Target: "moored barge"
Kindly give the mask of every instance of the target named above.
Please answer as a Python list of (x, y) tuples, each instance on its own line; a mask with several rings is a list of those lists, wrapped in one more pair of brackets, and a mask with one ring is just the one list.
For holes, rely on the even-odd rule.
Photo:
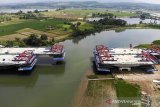
[[(154, 52), (150, 49), (145, 49), (127, 48), (109, 48), (104, 45), (97, 45), (94, 50), (94, 59), (97, 70), (97, 71), (102, 72), (111, 72), (112, 68), (118, 68), (120, 71), (125, 70), (131, 71), (131, 69), (137, 67), (142, 68), (147, 72), (152, 72), (157, 71), (154, 67), (155, 64), (158, 64), (160, 59), (158, 59), (160, 55), (159, 53), (154, 51)], [(155, 56), (156, 54), (156, 58)]]
[(63, 62), (65, 58), (65, 53), (64, 46), (59, 44), (54, 44), (56, 45), (51, 46), (51, 48), (45, 47), (37, 47), (33, 48), (35, 47), (28, 48), (30, 47), (25, 48), (5, 47), (0, 48), (0, 69), (15, 69), (15, 68), (19, 71), (29, 71), (33, 70), (34, 66), (35, 66), (38, 59), (37, 56), (40, 55), (47, 55), (52, 56), (52, 60), (55, 62)]
[(64, 61), (65, 57), (65, 53), (64, 46), (62, 45), (56, 44), (51, 47), (51, 51), (53, 54), (52, 53), (53, 58), (53, 61), (59, 62)]

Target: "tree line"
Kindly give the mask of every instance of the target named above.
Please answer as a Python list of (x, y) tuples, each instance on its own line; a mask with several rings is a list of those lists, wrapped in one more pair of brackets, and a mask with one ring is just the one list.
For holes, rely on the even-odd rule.
[(112, 18), (116, 18), (118, 16), (115, 16), (111, 13), (93, 13), (92, 15), (93, 19), (95, 17), (103, 17)]
[(121, 19), (119, 19), (105, 17), (105, 18), (98, 20), (100, 21), (87, 22), (92, 25), (93, 29), (88, 29), (80, 30), (79, 27), (81, 23), (77, 22), (77, 24), (73, 25), (71, 25), (71, 29), (73, 30), (72, 36), (76, 37), (75, 36), (85, 35), (93, 33), (103, 31), (101, 30), (108, 29), (118, 27), (124, 26), (128, 23), (127, 22)]
[(52, 44), (54, 44), (55, 41), (54, 38), (50, 40), (48, 38), (46, 34), (42, 34), (39, 38), (39, 36), (35, 34), (31, 34), (28, 38), (21, 39), (19, 38), (15, 38), (15, 40), (9, 40), (5, 42), (2, 42), (0, 43), (6, 47), (10, 47), (17, 46), (19, 47), (32, 46), (36, 47), (41, 46), (46, 46)]

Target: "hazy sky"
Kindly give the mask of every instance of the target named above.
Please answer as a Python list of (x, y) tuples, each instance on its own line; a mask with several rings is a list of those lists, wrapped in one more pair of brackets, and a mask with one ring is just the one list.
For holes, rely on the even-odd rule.
[(0, 4), (9, 3), (19, 3), (32, 2), (36, 2), (49, 1), (94, 1), (107, 2), (132, 2), (130, 1), (135, 2), (140, 2), (151, 3), (160, 4), (160, 0), (0, 0)]

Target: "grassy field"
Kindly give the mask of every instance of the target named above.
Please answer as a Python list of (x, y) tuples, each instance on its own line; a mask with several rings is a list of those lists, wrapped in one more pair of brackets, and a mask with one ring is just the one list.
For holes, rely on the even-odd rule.
[(126, 104), (115, 104), (113, 103), (109, 104), (106, 102), (108, 99), (115, 100), (129, 100), (137, 98), (137, 97), (140, 98), (140, 89), (138, 85), (134, 85), (126, 82), (122, 80), (105, 80), (93, 81), (89, 80), (88, 83), (87, 89), (79, 106), (80, 107), (106, 107), (110, 106), (117, 107), (117, 106), (122, 107), (138, 107), (133, 105), (125, 103)]
[(137, 46), (134, 47), (136, 48), (151, 48), (151, 45), (158, 45), (159, 47), (160, 43), (160, 40), (156, 40), (154, 41), (150, 44), (141, 44)]
[(21, 30), (25, 28), (29, 28), (42, 31), (48, 31), (47, 28), (48, 26), (52, 26), (54, 30), (55, 29), (59, 29), (63, 30), (63, 28), (69, 28), (70, 26), (66, 24), (64, 24), (65, 21), (64, 20), (54, 19), (50, 19), (46, 20), (28, 20), (21, 23), (13, 24), (2, 26), (0, 26), (0, 36), (2, 36), (16, 33), (16, 31)]
[(74, 19), (86, 17), (92, 17), (92, 14), (95, 13), (111, 13), (116, 16), (119, 17), (128, 17), (136, 15), (135, 13), (126, 12), (109, 10), (110, 11), (103, 9), (65, 9), (67, 10), (52, 11), (46, 12), (42, 12), (43, 15), (49, 17), (65, 18)]
[(12, 20), (10, 21), (1, 22), (0, 25), (0, 27), (3, 26), (14, 24), (18, 24), (24, 22), (26, 20), (20, 20), (17, 18), (12, 18)]
[(78, 30), (84, 31), (86, 29), (93, 30), (94, 28), (92, 27), (94, 26), (88, 23), (85, 24), (81, 24), (78, 28), (80, 29)]
[[(25, 38), (29, 36), (31, 35), (29, 34), (34, 34), (38, 35), (45, 34), (51, 39), (53, 38), (57, 41), (59, 41), (63, 40), (71, 35), (73, 31), (70, 27), (72, 25), (68, 24), (70, 23), (75, 24), (79, 21), (69, 21), (62, 19), (52, 18), (54, 19), (33, 20), (28, 20), (22, 21), (18, 23), (14, 24), (2, 25), (0, 27), (0, 40), (3, 41), (9, 40), (13, 40), (17, 37), (21, 39)], [(85, 22), (80, 21), (81, 24), (78, 27), (78, 28), (80, 31), (89, 30), (94, 30), (93, 25)], [(70, 22), (68, 23), (65, 22)], [(51, 26), (51, 30), (50, 28)]]
[(116, 100), (116, 92), (113, 81), (108, 80), (105, 80), (101, 81), (89, 81), (88, 84), (87, 89), (79, 106), (77, 107), (107, 107), (107, 103), (105, 102), (107, 99), (108, 98), (115, 98)]
[[(132, 84), (128, 83), (123, 80), (116, 80), (115, 83), (116, 90), (118, 99), (121, 100), (139, 100), (140, 98), (140, 87), (137, 85)], [(137, 107), (137, 105), (133, 105), (132, 103), (123, 103), (125, 104), (121, 103), (118, 105), (121, 107)]]
[(140, 97), (140, 90), (138, 86), (136, 85), (130, 84), (122, 80), (117, 80), (116, 79), (115, 84), (117, 91), (117, 96), (120, 97)]
[(150, 46), (150, 44), (141, 44), (139, 45), (134, 47), (137, 48), (149, 48)]
[[(20, 20), (18, 16), (17, 15), (5, 14), (4, 15), (0, 15), (0, 26), (3, 26), (13, 24), (17, 24), (23, 22), (25, 20)], [(7, 21), (6, 19), (7, 19), (9, 18), (12, 19)]]
[(74, 19), (86, 17), (91, 17), (92, 15), (92, 13), (103, 13), (106, 11), (104, 9), (100, 9), (88, 10), (89, 9), (86, 10), (82, 9), (84, 10), (80, 9), (66, 9), (66, 10), (52, 11), (46, 12), (42, 12), (43, 15), (48, 17), (52, 17), (63, 18)]
[(115, 11), (111, 11), (107, 13), (112, 13), (114, 15), (118, 17), (129, 17), (137, 15), (135, 13), (127, 12)]

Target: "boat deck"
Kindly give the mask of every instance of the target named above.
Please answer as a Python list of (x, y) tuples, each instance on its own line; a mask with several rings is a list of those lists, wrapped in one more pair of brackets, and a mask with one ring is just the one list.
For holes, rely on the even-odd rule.
[(53, 53), (55, 52), (50, 51), (50, 48), (44, 48), (40, 47), (42, 48), (0, 48), (0, 55), (4, 55), (8, 54), (12, 55), (16, 54), (15, 55), (23, 52), (27, 50), (33, 51), (34, 54), (45, 55), (55, 54)]
[[(0, 48), (0, 66), (15, 65), (19, 65), (19, 66), (28, 64), (32, 63), (33, 60), (36, 59), (36, 55), (51, 55), (53, 56), (53, 60), (56, 61), (64, 61), (65, 54), (64, 47), (64, 46), (59, 44), (55, 44), (51, 47), (35, 47), (19, 48), (11, 47), (7, 48), (9, 47), (4, 47)], [(55, 56), (59, 56), (58, 57), (54, 58)]]
[(145, 65), (154, 65), (156, 62), (155, 58), (149, 53), (150, 50), (141, 49), (131, 48), (110, 48), (106, 47), (103, 45), (97, 45), (94, 52), (97, 55), (95, 55), (96, 57), (96, 61), (97, 59), (98, 63), (118, 66), (127, 66), (131, 67)]
[(0, 55), (0, 64), (2, 67), (5, 63), (6, 66), (6, 64), (8, 65), (12, 65), (19, 64), (12, 60), (17, 56), (15, 55)]

